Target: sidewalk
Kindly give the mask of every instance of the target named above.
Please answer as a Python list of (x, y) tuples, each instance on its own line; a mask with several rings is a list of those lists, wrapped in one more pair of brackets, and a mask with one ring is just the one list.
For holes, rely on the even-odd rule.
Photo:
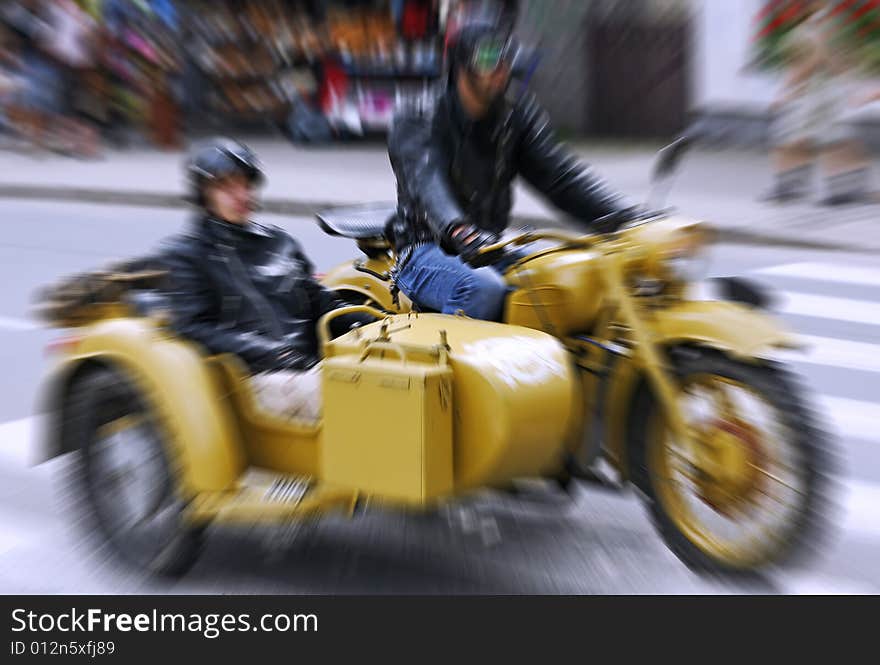
[[(771, 206), (756, 202), (757, 195), (767, 187), (770, 175), (766, 157), (756, 153), (728, 151), (724, 152), (695, 152), (687, 157), (668, 201), (684, 214), (705, 219), (717, 226), (723, 241), (815, 247), (880, 253), (880, 205), (828, 209), (806, 204)], [(185, 185), (182, 175), (183, 154), (138, 150), (127, 152), (108, 152), (101, 161), (83, 161), (57, 156), (40, 156), (0, 150), (0, 197), (155, 206), (182, 206)], [(262, 158), (269, 178), (264, 193), (265, 210), (281, 214), (307, 215), (324, 206), (374, 201), (392, 201), (395, 197), (395, 182), (383, 145), (376, 144), (307, 148), (295, 147), (282, 140), (263, 139), (249, 142)], [(579, 147), (579, 151), (611, 185), (638, 201), (647, 195), (655, 147), (618, 147), (603, 145)], [(520, 187), (513, 212), (519, 219), (534, 224), (560, 219), (556, 214), (532, 193)]]

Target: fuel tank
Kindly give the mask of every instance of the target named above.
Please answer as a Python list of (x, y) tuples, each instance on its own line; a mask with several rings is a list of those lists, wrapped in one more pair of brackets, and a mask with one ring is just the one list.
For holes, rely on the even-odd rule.
[(563, 337), (590, 329), (601, 303), (601, 296), (596, 251), (589, 249), (550, 249), (527, 258), (512, 267), (506, 274), (507, 281), (515, 290), (507, 300), (504, 320), (511, 324), (541, 330), (558, 337)]

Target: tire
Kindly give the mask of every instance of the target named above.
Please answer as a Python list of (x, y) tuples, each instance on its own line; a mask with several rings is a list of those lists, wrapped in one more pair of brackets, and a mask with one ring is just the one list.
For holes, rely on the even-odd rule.
[(695, 542), (681, 528), (659, 490), (661, 480), (653, 462), (659, 439), (651, 436), (652, 425), (659, 418), (658, 403), (644, 381), (634, 400), (627, 441), (632, 461), (630, 469), (632, 482), (642, 491), (647, 509), (656, 528), (666, 544), (679, 559), (695, 572), (724, 577), (746, 577), (765, 574), (770, 569), (798, 564), (821, 543), (826, 531), (833, 457), (826, 439), (793, 376), (776, 363), (753, 364), (732, 359), (717, 351), (690, 347), (676, 347), (668, 352), (677, 376), (683, 385), (688, 378), (707, 374), (734, 381), (749, 387), (771, 408), (786, 434), (787, 445), (796, 455), (801, 483), (801, 492), (792, 516), (772, 538), (773, 544), (754, 552), (751, 557), (726, 558)]
[[(124, 561), (155, 575), (175, 577), (184, 574), (195, 562), (202, 548), (204, 528), (187, 525), (183, 519), (184, 503), (177, 497), (166, 446), (154, 415), (136, 386), (121, 371), (101, 366), (76, 380), (69, 395), (69, 419), (66, 424), (78, 459), (73, 470), (73, 480), (84, 500), (89, 522), (99, 539)], [(121, 513), (137, 499), (137, 488), (141, 488), (141, 511), (130, 528), (121, 528)], [(116, 434), (104, 439), (101, 429), (112, 423), (123, 423), (128, 419), (137, 424), (122, 430), (122, 436), (134, 431), (127, 441)], [(112, 469), (113, 458), (125, 460), (127, 455), (129, 464)]]

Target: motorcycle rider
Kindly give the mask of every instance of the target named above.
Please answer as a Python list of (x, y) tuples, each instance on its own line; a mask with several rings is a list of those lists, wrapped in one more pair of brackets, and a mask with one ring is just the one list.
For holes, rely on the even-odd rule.
[[(251, 214), (257, 207), (257, 190), (265, 176), (253, 151), (235, 140), (213, 139), (195, 150), (186, 168), (193, 200), (199, 211), (189, 232), (171, 240), (162, 256), (173, 283), (171, 295), (172, 324), (178, 334), (202, 344), (211, 354), (233, 353), (242, 359), (253, 373), (251, 383), (259, 402), (265, 409), (291, 417), (315, 421), (320, 415), (319, 351), (315, 324), (322, 315), (346, 304), (314, 280), (312, 265), (297, 242), (281, 228), (262, 225), (251, 220)], [(345, 332), (353, 323), (371, 322), (372, 318), (358, 313), (339, 317), (330, 325), (334, 334)]]
[(479, 249), (498, 240), (509, 223), (512, 198), (511, 183), (518, 174), (560, 209), (599, 231), (612, 231), (633, 216), (633, 210), (556, 140), (546, 113), (531, 94), (510, 94), (509, 85), (516, 47), (511, 24), (503, 12), (483, 8), (465, 19), (451, 45), (449, 75), (445, 90), (424, 110), (411, 104), (397, 111), (387, 145), (398, 188), (398, 210), (387, 230), (398, 254), (395, 283), (415, 304), (445, 313), (463, 312), (474, 318), (494, 320), (501, 318), (507, 287), (501, 274), (512, 258), (490, 267), (474, 267)]

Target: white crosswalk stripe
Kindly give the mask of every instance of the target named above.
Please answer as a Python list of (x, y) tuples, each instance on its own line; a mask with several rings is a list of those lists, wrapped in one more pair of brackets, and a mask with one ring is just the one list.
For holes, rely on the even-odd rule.
[(34, 462), (34, 448), (36, 444), (38, 423), (36, 418), (28, 417), (0, 425), (0, 462), (5, 466), (26, 467)]
[(775, 355), (780, 360), (838, 367), (863, 371), (880, 372), (880, 345), (835, 338), (829, 338), (810, 335), (798, 335), (798, 340), (804, 345), (803, 349), (781, 351)]
[(880, 268), (876, 268), (828, 263), (801, 262), (774, 266), (755, 271), (759, 274), (798, 278), (810, 280), (843, 284), (880, 286)]
[(822, 417), (828, 420), (835, 433), (840, 437), (851, 438), (880, 443), (880, 403), (855, 400), (831, 396), (820, 396), (817, 400)]
[(832, 319), (870, 325), (880, 325), (880, 302), (834, 297), (797, 292), (784, 291), (776, 294), (781, 299), (777, 309), (782, 313), (828, 319)]

